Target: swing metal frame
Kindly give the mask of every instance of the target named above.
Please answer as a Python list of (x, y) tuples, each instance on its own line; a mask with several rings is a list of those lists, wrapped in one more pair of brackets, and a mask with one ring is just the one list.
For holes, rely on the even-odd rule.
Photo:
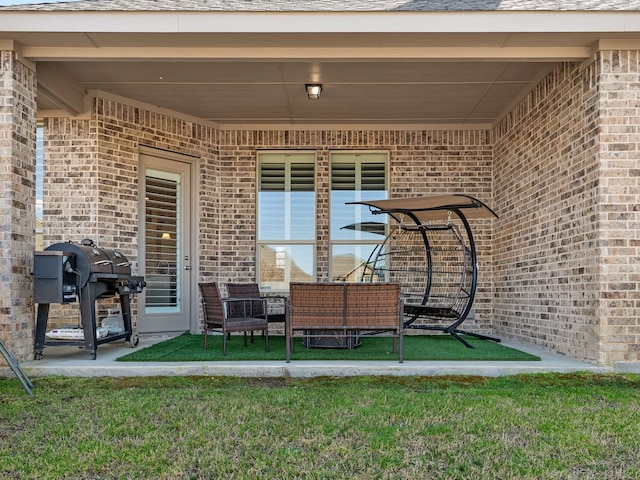
[[(497, 218), (496, 213), (479, 199), (466, 195), (448, 195), (354, 202), (350, 203), (368, 206), (372, 214), (387, 214), (399, 224), (389, 232), (384, 241), (371, 254), (366, 263), (371, 266), (370, 273), (362, 281), (400, 281), (404, 304), (405, 328), (440, 331), (451, 335), (469, 348), (474, 348), (462, 335), (500, 342), (500, 339), (460, 328), (471, 312), (476, 291), (478, 270), (475, 243), (469, 219), (482, 218)], [(457, 218), (460, 222), (454, 222), (451, 217)]]

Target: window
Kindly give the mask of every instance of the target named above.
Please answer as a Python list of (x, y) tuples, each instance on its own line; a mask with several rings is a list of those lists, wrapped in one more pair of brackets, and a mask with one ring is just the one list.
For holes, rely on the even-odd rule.
[(369, 264), (373, 251), (384, 242), (387, 220), (386, 215), (378, 216), (371, 214), (368, 207), (356, 205), (345, 205), (349, 202), (383, 199), (387, 199), (387, 174), (388, 154), (380, 152), (332, 153), (331, 159), (330, 226), (330, 272), (332, 281), (369, 281)]
[(261, 289), (273, 291), (287, 291), (291, 281), (312, 281), (315, 277), (314, 259), (315, 245), (315, 154), (303, 152), (263, 152), (258, 154), (258, 204), (257, 227), (258, 258), (257, 267), (257, 280)]

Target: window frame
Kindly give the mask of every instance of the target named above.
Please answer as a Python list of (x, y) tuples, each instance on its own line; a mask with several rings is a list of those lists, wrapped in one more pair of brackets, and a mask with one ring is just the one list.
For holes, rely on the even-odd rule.
[[(310, 150), (258, 150), (256, 154), (256, 218), (255, 227), (256, 251), (255, 276), (261, 292), (270, 293), (288, 293), (288, 283), (286, 288), (265, 288), (262, 281), (261, 262), (261, 252), (262, 246), (284, 247), (307, 246), (311, 247), (311, 260), (312, 270), (311, 275), (314, 280), (317, 275), (317, 201), (318, 197), (317, 186), (317, 152)], [(290, 166), (295, 160), (296, 156), (307, 158), (304, 163), (309, 162), (313, 167), (313, 211), (309, 213), (313, 219), (313, 235), (308, 239), (280, 239), (260, 238), (260, 226), (261, 204), (260, 200), (261, 186), (261, 174), (262, 158), (268, 155), (280, 155), (284, 157), (290, 157), (286, 163)], [(289, 182), (284, 191), (291, 192), (291, 186)]]
[[(335, 247), (344, 246), (362, 246), (371, 245), (372, 251), (383, 244), (389, 230), (388, 216), (384, 215), (379, 221), (386, 224), (384, 235), (380, 235), (379, 239), (357, 239), (346, 240), (334, 238), (332, 225), (334, 220), (333, 201), (333, 179), (334, 163), (341, 163), (340, 161), (334, 162), (334, 159), (338, 156), (346, 156), (351, 155), (356, 158), (359, 156), (370, 155), (384, 155), (384, 172), (385, 198), (389, 198), (390, 190), (390, 151), (386, 150), (341, 150), (339, 151), (331, 151), (329, 155), (329, 177), (328, 181), (329, 219), (328, 263), (328, 273), (330, 281), (349, 281), (343, 280), (335, 279), (334, 270), (334, 253)], [(362, 184), (362, 171), (360, 166), (356, 171), (355, 181), (357, 190), (349, 190), (355, 192), (364, 192), (361, 188)], [(354, 162), (360, 164), (365, 163), (366, 159), (361, 159)], [(358, 208), (364, 209), (369, 208), (363, 205)], [(354, 200), (359, 202), (362, 198)], [(348, 163), (343, 160), (342, 163)]]

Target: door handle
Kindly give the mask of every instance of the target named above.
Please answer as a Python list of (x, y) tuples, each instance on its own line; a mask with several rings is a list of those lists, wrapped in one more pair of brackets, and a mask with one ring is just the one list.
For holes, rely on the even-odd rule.
[(185, 265), (185, 270), (191, 270), (191, 266), (189, 265)]

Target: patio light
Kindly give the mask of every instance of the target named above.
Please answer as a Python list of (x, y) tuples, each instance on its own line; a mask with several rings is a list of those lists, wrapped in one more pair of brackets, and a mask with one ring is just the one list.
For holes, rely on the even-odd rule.
[(307, 93), (309, 99), (316, 100), (320, 98), (320, 94), (322, 90), (322, 84), (307, 84), (305, 85)]

